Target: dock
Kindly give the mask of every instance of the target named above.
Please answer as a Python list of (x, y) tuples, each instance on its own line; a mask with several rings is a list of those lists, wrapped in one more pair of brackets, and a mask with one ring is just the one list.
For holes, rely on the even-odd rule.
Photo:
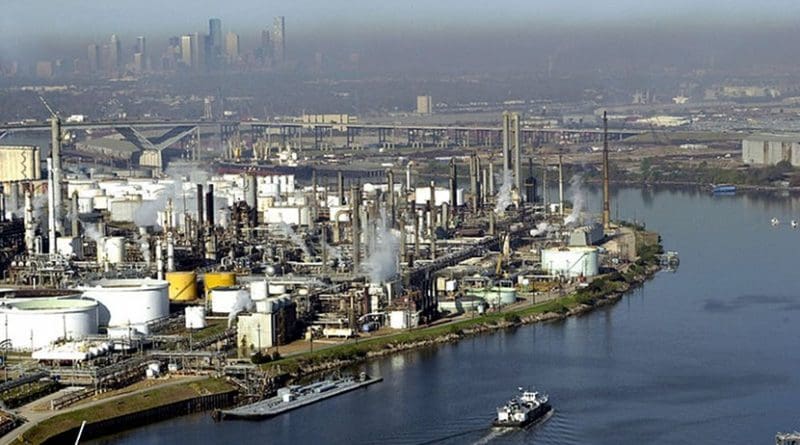
[(350, 378), (339, 380), (328, 380), (304, 386), (291, 386), (279, 389), (278, 395), (264, 400), (232, 409), (219, 411), (217, 415), (220, 420), (229, 419), (245, 419), (254, 420), (270, 418), (320, 401), (382, 381), (382, 377), (373, 377), (363, 374), (358, 378)]

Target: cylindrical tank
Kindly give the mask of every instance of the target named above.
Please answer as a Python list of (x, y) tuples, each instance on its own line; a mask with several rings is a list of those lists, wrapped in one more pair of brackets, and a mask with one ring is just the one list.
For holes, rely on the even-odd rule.
[(185, 272), (167, 272), (165, 277), (169, 284), (168, 292), (169, 300), (174, 301), (192, 301), (198, 298), (197, 292), (196, 273), (192, 271)]
[(267, 281), (263, 280), (255, 281), (250, 283), (250, 295), (252, 300), (257, 302), (258, 301), (266, 300), (268, 297), (268, 285)]
[(123, 262), (124, 254), (124, 245), (125, 239), (122, 237), (104, 237), (102, 240), (102, 246), (98, 246), (97, 255), (98, 263), (103, 263), (107, 262), (113, 264), (118, 264)]
[(207, 298), (212, 298), (209, 291), (217, 287), (227, 287), (235, 285), (236, 281), (236, 275), (232, 272), (209, 272), (204, 275), (204, 292)]
[(99, 326), (135, 326), (141, 333), (147, 333), (146, 323), (169, 316), (168, 282), (163, 280), (141, 279), (113, 279), (111, 280), (100, 280), (92, 283), (88, 286), (80, 288), (84, 297), (96, 300), (99, 304)]
[(249, 297), (247, 290), (237, 286), (232, 286), (228, 287), (217, 287), (211, 290), (211, 313), (228, 314), (234, 309), (238, 301), (240, 301)]
[(187, 306), (185, 309), (185, 325), (186, 329), (202, 329), (207, 327), (205, 308), (202, 306)]
[(597, 275), (599, 271), (598, 249), (595, 247), (582, 247), (567, 247), (543, 249), (541, 253), (541, 262), (543, 270), (552, 275), (563, 275), (569, 277), (588, 277)]
[(34, 350), (47, 346), (58, 339), (78, 339), (92, 334), (96, 334), (98, 330), (98, 303), (92, 300), (43, 298), (32, 300), (8, 301), (0, 305), (0, 322), (2, 326), (4, 337), (11, 341), (11, 348), (17, 350)]

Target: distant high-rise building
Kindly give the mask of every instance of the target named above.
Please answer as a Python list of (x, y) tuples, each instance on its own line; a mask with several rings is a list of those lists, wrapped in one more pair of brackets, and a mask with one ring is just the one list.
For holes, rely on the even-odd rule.
[(180, 49), (181, 61), (185, 67), (190, 68), (194, 66), (194, 61), (193, 57), (196, 53), (196, 49), (197, 43), (195, 39), (194, 35), (182, 35), (181, 40)]
[(433, 109), (432, 99), (430, 95), (425, 95), (423, 96), (417, 96), (417, 110), (416, 110), (418, 114), (431, 114)]
[(273, 53), (274, 60), (279, 64), (283, 64), (286, 60), (285, 45), (285, 20), (284, 16), (279, 16), (274, 18), (273, 25), (273, 33), (272, 37)]
[(88, 68), (91, 73), (97, 72), (100, 66), (100, 47), (96, 44), (93, 43), (88, 45), (87, 50)]
[(192, 37), (195, 44), (193, 47), (194, 52), (192, 54), (193, 63), (192, 67), (197, 70), (201, 70), (206, 67), (206, 49), (208, 46), (208, 36), (197, 33), (193, 33)]
[(148, 57), (146, 44), (146, 40), (144, 36), (137, 37), (135, 52), (134, 55), (134, 66), (137, 72), (141, 73), (148, 70)]
[(257, 57), (261, 60), (262, 63), (267, 64), (271, 63), (273, 58), (273, 48), (272, 43), (271, 32), (268, 28), (262, 31), (261, 36), (261, 45), (258, 51)]
[(49, 61), (38, 61), (36, 64), (36, 68), (35, 70), (37, 78), (44, 79), (48, 79), (53, 77), (54, 73), (54, 69), (53, 62)]
[(110, 40), (109, 51), (109, 68), (115, 72), (119, 72), (122, 65), (122, 59), (121, 42), (116, 34), (112, 34)]
[(228, 63), (237, 63), (239, 56), (239, 35), (233, 32), (228, 32), (225, 37), (225, 53), (227, 57)]
[(223, 51), (223, 40), (221, 20), (217, 18), (211, 18), (209, 21), (209, 31), (207, 49), (207, 58), (208, 66), (214, 68), (218, 67), (222, 59)]

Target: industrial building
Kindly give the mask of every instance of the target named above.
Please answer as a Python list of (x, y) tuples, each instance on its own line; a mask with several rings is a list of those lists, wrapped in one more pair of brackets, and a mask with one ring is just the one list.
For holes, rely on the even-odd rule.
[(0, 182), (35, 180), (41, 179), (40, 156), (39, 148), (35, 146), (22, 146), (0, 145)]
[(800, 166), (800, 134), (774, 134), (762, 133), (748, 136), (742, 140), (742, 160), (745, 164), (754, 165), (775, 165), (783, 161), (789, 162), (794, 167)]

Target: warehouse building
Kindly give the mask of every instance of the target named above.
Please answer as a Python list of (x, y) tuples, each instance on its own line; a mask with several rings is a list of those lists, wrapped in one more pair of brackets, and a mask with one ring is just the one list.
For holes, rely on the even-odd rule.
[(800, 166), (800, 134), (764, 134), (754, 134), (742, 140), (742, 159), (745, 164), (754, 165), (775, 165), (782, 161), (787, 161), (793, 166)]

